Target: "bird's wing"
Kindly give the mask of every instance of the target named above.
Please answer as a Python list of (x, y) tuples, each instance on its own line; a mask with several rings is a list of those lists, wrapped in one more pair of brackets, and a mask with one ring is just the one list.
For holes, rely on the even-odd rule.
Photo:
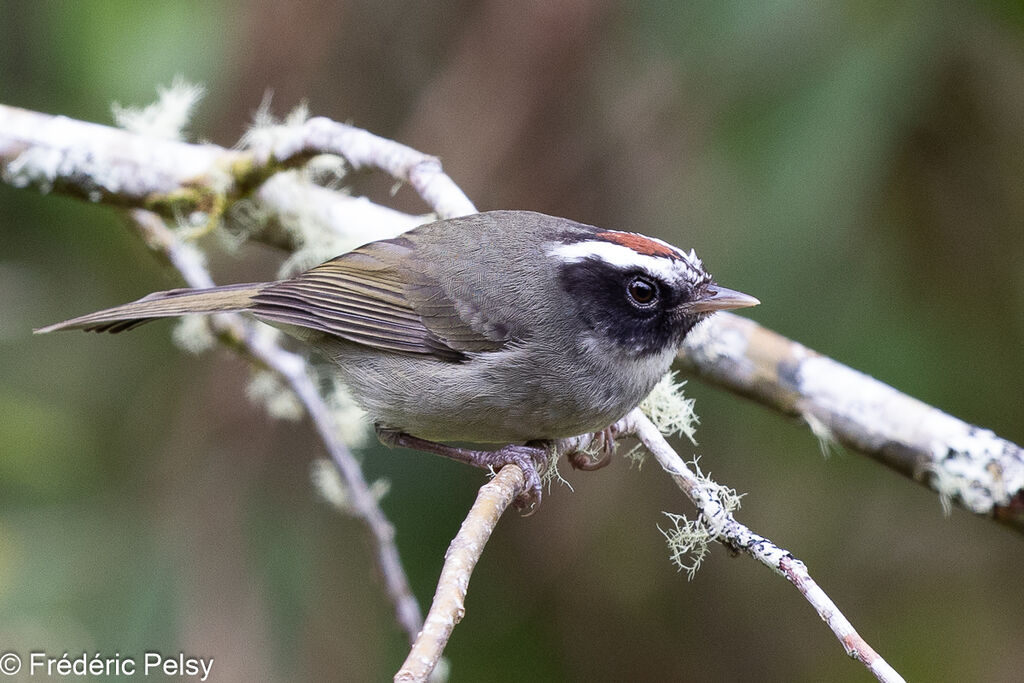
[(441, 285), (416, 267), (412, 253), (412, 244), (406, 237), (369, 243), (290, 279), (270, 284), (253, 296), (252, 313), (265, 320), (308, 328), (360, 344), (388, 351), (430, 355), (441, 359), (455, 361), (464, 360), (466, 352), (496, 350), (509, 341), (504, 337), (462, 318), (459, 305), (443, 293)]

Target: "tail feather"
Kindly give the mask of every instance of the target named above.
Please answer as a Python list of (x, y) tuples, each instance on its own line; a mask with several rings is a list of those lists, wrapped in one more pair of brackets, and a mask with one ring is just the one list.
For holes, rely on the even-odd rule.
[(154, 293), (136, 301), (36, 329), (35, 333), (46, 333), (61, 330), (79, 329), (89, 331), (117, 333), (128, 330), (154, 319), (192, 314), (209, 314), (219, 312), (245, 311), (253, 304), (252, 297), (258, 293), (263, 284), (235, 284), (206, 289), (178, 289)]

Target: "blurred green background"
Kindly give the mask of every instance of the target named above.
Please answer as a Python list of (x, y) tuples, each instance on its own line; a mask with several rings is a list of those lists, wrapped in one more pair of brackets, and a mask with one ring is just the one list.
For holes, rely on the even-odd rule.
[[(479, 207), (533, 209), (611, 227), (643, 231), (698, 251), (720, 282), (758, 296), (764, 304), (745, 315), (943, 409), (1019, 443), (1024, 441), (1024, 235), (1024, 10), (1019, 2), (550, 2), (34, 2), (0, 1), (0, 103), (108, 123), (110, 102), (144, 105), (178, 73), (209, 88), (191, 130), (197, 137), (233, 145), (269, 88), (279, 115), (307, 98), (314, 113), (349, 121), (436, 155)], [(123, 226), (112, 209), (0, 187), (0, 650), (140, 654), (148, 649), (215, 657), (215, 681), (388, 679), (406, 652), (359, 526), (320, 502), (309, 480), (310, 461), (323, 454), (307, 425), (273, 421), (244, 397), (248, 367), (225, 350), (189, 357), (170, 344), (167, 323), (117, 337), (71, 334), (32, 338), (30, 328), (181, 284)], [(717, 547), (692, 583), (672, 567), (657, 526), (664, 511), (692, 510), (653, 464), (636, 471), (620, 460), (598, 473), (567, 473), (576, 493), (557, 488), (531, 519), (503, 519), (473, 578), (464, 619), (448, 648), (455, 680), (867, 680), (810, 608), (784, 580)], [(697, 399), (701, 464), (719, 480), (747, 493), (740, 519), (798, 555), (867, 640), (910, 680), (1017, 681), (1024, 666), (1021, 536), (958, 510), (945, 519), (935, 496), (857, 454), (841, 451), (825, 459), (809, 431), (754, 405), (693, 382), (688, 393)], [(482, 479), (481, 473), (427, 456), (372, 448), (365, 453), (368, 473), (393, 482), (384, 504), (420, 603), (430, 599), (446, 547)], [(213, 259), (215, 277), (225, 282), (270, 276), (277, 254), (255, 247)], [(394, 203), (417, 213), (424, 209), (405, 188)]]

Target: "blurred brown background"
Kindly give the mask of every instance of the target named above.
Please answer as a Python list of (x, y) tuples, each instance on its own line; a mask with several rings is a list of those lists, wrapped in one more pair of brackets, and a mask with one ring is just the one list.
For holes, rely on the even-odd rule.
[[(438, 2), (0, 2), (0, 102), (107, 123), (110, 103), (145, 104), (178, 73), (209, 87), (191, 131), (226, 146), (235, 143), (268, 88), (280, 115), (307, 99), (314, 113), (348, 121), (437, 155), (480, 208), (534, 209), (602, 225), (646, 232), (698, 251), (720, 281), (763, 300), (749, 317), (963, 418), (1024, 442), (1024, 235), (1024, 9), (1019, 2), (793, 3)], [(320, 502), (309, 480), (310, 461), (322, 453), (306, 425), (274, 422), (244, 398), (248, 368), (224, 350), (193, 358), (172, 347), (166, 324), (115, 337), (71, 334), (32, 339), (30, 328), (179, 284), (107, 209), (0, 187), (0, 650), (140, 654), (149, 649), (215, 657), (214, 680), (382, 680), (390, 677), (407, 648), (380, 588), (361, 528)], [(867, 680), (814, 613), (782, 579), (717, 547), (692, 583), (670, 565), (661, 535), (662, 510), (690, 513), (690, 506), (652, 464), (637, 472), (621, 460), (599, 472), (567, 475), (577, 491), (555, 490), (533, 518), (503, 520), (473, 579), (465, 619), (448, 647), (455, 680)], [(824, 459), (808, 430), (731, 396), (691, 382), (699, 413), (701, 465), (719, 480), (747, 493), (740, 519), (797, 554), (870, 643), (910, 680), (1018, 681), (1022, 668), (1024, 538), (958, 510), (946, 519), (935, 496), (862, 457), (842, 451)], [(369, 448), (367, 472), (393, 482), (385, 504), (420, 603), (428, 602), (448, 543), (482, 479), (481, 473), (427, 456)], [(276, 254), (253, 248), (214, 258), (215, 275), (224, 282), (270, 276)], [(424, 207), (404, 188), (394, 203), (419, 213)]]

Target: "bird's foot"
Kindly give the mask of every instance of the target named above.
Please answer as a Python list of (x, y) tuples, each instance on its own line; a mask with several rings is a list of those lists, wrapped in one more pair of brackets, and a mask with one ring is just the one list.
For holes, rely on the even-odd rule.
[(377, 426), (376, 433), (381, 442), (391, 447), (398, 446), (427, 452), (468, 464), (483, 469), (496, 471), (509, 464), (514, 464), (520, 468), (525, 478), (523, 491), (513, 503), (518, 510), (527, 510), (526, 515), (532, 514), (538, 508), (542, 495), (542, 486), (540, 474), (546, 469), (548, 462), (548, 449), (545, 442), (531, 442), (526, 445), (506, 445), (494, 451), (477, 450), (451, 446), (419, 438), (400, 431)]
[(586, 471), (592, 471), (600, 469), (610, 464), (613, 455), (616, 449), (615, 432), (613, 425), (594, 433), (592, 444), (596, 445), (596, 449), (592, 451), (577, 450), (568, 454), (567, 458), (571, 466), (575, 469)]

